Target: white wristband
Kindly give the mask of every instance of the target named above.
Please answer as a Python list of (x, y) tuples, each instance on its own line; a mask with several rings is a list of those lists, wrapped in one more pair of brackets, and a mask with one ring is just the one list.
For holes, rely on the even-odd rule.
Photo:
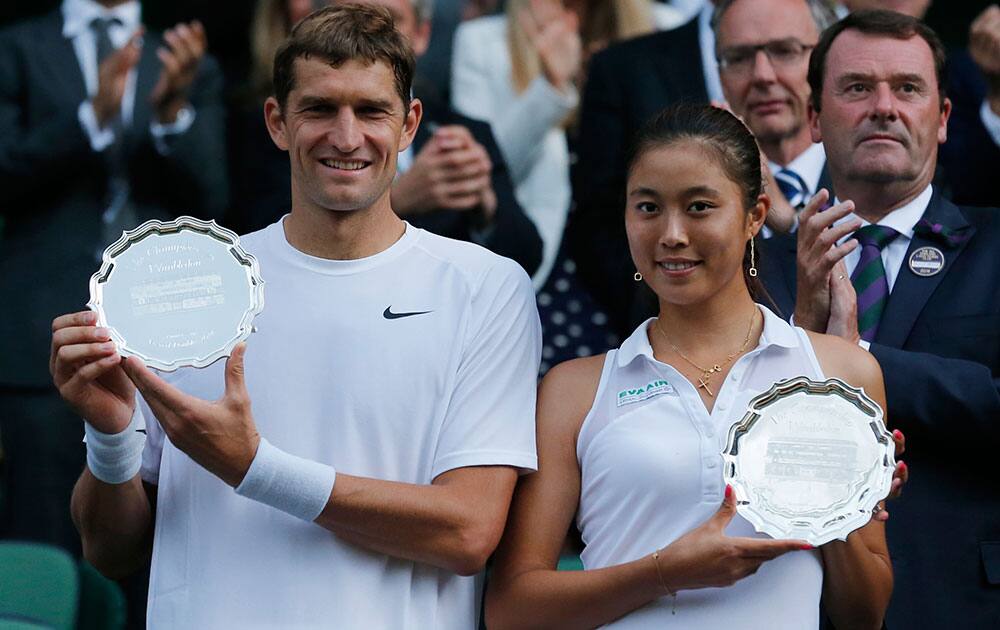
[(88, 468), (97, 479), (109, 484), (120, 484), (131, 480), (139, 471), (142, 461), (142, 454), (147, 435), (137, 430), (142, 425), (137, 421), (141, 412), (137, 407), (128, 426), (121, 433), (109, 434), (101, 432), (85, 422), (85, 427)]
[(266, 439), (261, 438), (256, 454), (243, 480), (234, 490), (237, 494), (265, 504), (310, 522), (316, 519), (325, 507), (329, 499), (336, 480), (336, 472), (333, 467), (289, 454), (272, 445)]

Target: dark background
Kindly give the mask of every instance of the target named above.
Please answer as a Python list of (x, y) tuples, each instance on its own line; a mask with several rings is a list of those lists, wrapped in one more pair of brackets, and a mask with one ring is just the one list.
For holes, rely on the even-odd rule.
[[(231, 87), (241, 83), (246, 76), (249, 66), (249, 32), (254, 4), (252, 0), (144, 0), (143, 5), (143, 22), (152, 30), (163, 30), (178, 22), (199, 18), (204, 24), (208, 34), (210, 51), (219, 59)], [(931, 5), (925, 21), (936, 30), (949, 48), (963, 47), (967, 44), (968, 28), (975, 16), (987, 6), (987, 0), (938, 0)], [(2, 0), (0, 4), (0, 25), (25, 17), (47, 12), (59, 6), (61, 0)]]

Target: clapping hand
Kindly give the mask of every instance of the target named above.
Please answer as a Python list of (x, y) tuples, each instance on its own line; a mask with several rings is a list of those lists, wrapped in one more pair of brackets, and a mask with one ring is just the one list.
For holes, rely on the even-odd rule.
[(410, 168), (398, 177), (392, 188), (392, 207), (403, 216), (442, 209), (455, 210), (479, 210), (482, 214), (481, 221), (488, 224), (494, 217), (497, 203), (492, 184), (492, 162), (486, 149), (476, 141), (466, 127), (455, 125), (438, 127), (430, 139), (416, 155)]
[(834, 227), (835, 222), (851, 214), (854, 208), (853, 201), (842, 202), (820, 212), (829, 198), (829, 192), (822, 188), (807, 204), (799, 216), (799, 229), (797, 233), (797, 292), (794, 316), (796, 325), (816, 332), (827, 332), (831, 316), (831, 275), (839, 262), (858, 246), (858, 242), (852, 238), (839, 245), (837, 241), (851, 234), (861, 226), (861, 221), (857, 218), (845, 221)]
[(157, 114), (158, 120), (162, 123), (174, 122), (178, 113), (188, 102), (188, 93), (197, 73), (198, 67), (207, 49), (207, 40), (204, 28), (200, 22), (196, 20), (188, 24), (182, 23), (166, 31), (163, 36), (166, 46), (157, 49), (157, 55), (163, 66), (160, 77), (150, 96), (150, 101)]
[(123, 47), (109, 54), (100, 64), (98, 68), (98, 88), (91, 102), (93, 107), (95, 116), (100, 127), (105, 127), (110, 120), (119, 114), (127, 77), (129, 72), (140, 60), (143, 29), (140, 27)]
[(575, 13), (563, 7), (560, 0), (531, 0), (530, 5), (518, 14), (518, 20), (529, 41), (538, 53), (542, 67), (542, 72), (551, 85), (562, 91), (580, 75), (583, 60), (581, 39), (579, 33), (579, 19)]

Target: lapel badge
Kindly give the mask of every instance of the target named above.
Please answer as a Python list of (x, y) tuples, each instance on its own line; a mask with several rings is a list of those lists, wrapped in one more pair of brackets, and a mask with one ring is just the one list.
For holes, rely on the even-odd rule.
[(941, 250), (935, 247), (929, 246), (924, 246), (917, 249), (909, 256), (908, 263), (910, 270), (915, 274), (922, 277), (927, 277), (935, 275), (943, 269), (944, 265), (944, 256)]

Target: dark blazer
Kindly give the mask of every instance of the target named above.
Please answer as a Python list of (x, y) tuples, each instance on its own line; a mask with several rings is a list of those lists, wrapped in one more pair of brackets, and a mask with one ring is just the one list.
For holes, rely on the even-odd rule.
[[(497, 208), (493, 224), (481, 233), (473, 229), (472, 212), (441, 210), (406, 217), (407, 221), (416, 226), (447, 237), (468, 241), (475, 241), (494, 252), (515, 260), (531, 275), (539, 267), (542, 254), (542, 241), (534, 225), (517, 202), (507, 168), (488, 124), (462, 116), (431, 98), (420, 94), (425, 112), (412, 146), (417, 153), (430, 136), (429, 126), (462, 125), (469, 129), (475, 140), (486, 148), (493, 164), (492, 185), (497, 198)], [(287, 153), (280, 150), (273, 144), (266, 130), (261, 105), (245, 105), (234, 110), (235, 130), (231, 144), (231, 155), (234, 166), (233, 195), (234, 203), (227, 221), (241, 232), (253, 231), (268, 226), (290, 210), (291, 194)]]
[[(932, 277), (915, 276), (904, 261), (890, 296), (871, 352), (881, 365), (885, 381), (890, 426), (900, 428), (907, 435), (906, 459), (912, 474), (901, 498), (890, 503), (887, 535), (895, 573), (895, 587), (887, 621), (888, 628), (961, 628), (967, 630), (1000, 628), (1000, 501), (995, 464), (1000, 438), (1000, 209), (957, 207), (936, 192), (923, 218), (959, 232), (969, 240), (951, 247), (937, 238), (915, 235), (906, 256), (926, 245), (938, 248), (945, 255), (944, 269)], [(784, 235), (763, 244), (760, 277), (787, 318), (793, 312), (795, 289), (795, 240)]]
[(956, 203), (979, 206), (1000, 206), (1000, 189), (996, 184), (996, 177), (1000, 170), (1000, 148), (986, 130), (980, 115), (980, 108), (987, 91), (986, 81), (966, 50), (954, 52), (948, 59), (948, 95), (952, 101), (953, 109), (949, 122), (947, 142), (941, 147), (939, 161), (941, 166), (939, 182), (948, 188), (948, 197)]
[[(0, 385), (36, 386), (49, 384), (48, 361), (52, 319), (58, 314), (81, 310), (87, 301), (89, 276), (100, 266), (95, 253), (103, 249), (102, 222), (108, 173), (103, 155), (94, 152), (78, 120), (78, 105), (87, 98), (83, 77), (71, 41), (62, 37), (62, 16), (58, 10), (0, 31), (0, 210), (6, 223), (0, 246), (0, 293), (5, 304), (0, 322)], [(221, 75), (213, 59), (204, 59), (190, 97), (196, 115), (191, 129), (170, 140), (171, 151), (164, 157), (155, 150), (149, 129), (152, 113), (147, 102), (161, 71), (156, 51), (161, 42), (155, 34), (147, 34), (138, 67), (133, 121), (124, 138), (131, 204), (139, 221), (189, 214), (208, 219), (220, 215), (227, 201)]]
[(632, 279), (634, 272), (624, 230), (625, 162), (628, 145), (642, 124), (665, 107), (681, 101), (707, 102), (698, 35), (698, 22), (696, 18), (675, 29), (659, 32), (613, 45), (594, 56), (590, 63), (581, 107), (578, 146), (579, 157), (574, 176), (575, 210), (570, 216), (566, 232), (571, 254), (577, 264), (577, 273), (609, 316), (616, 331), (624, 337), (633, 330), (641, 307), (635, 304), (638, 285)]

